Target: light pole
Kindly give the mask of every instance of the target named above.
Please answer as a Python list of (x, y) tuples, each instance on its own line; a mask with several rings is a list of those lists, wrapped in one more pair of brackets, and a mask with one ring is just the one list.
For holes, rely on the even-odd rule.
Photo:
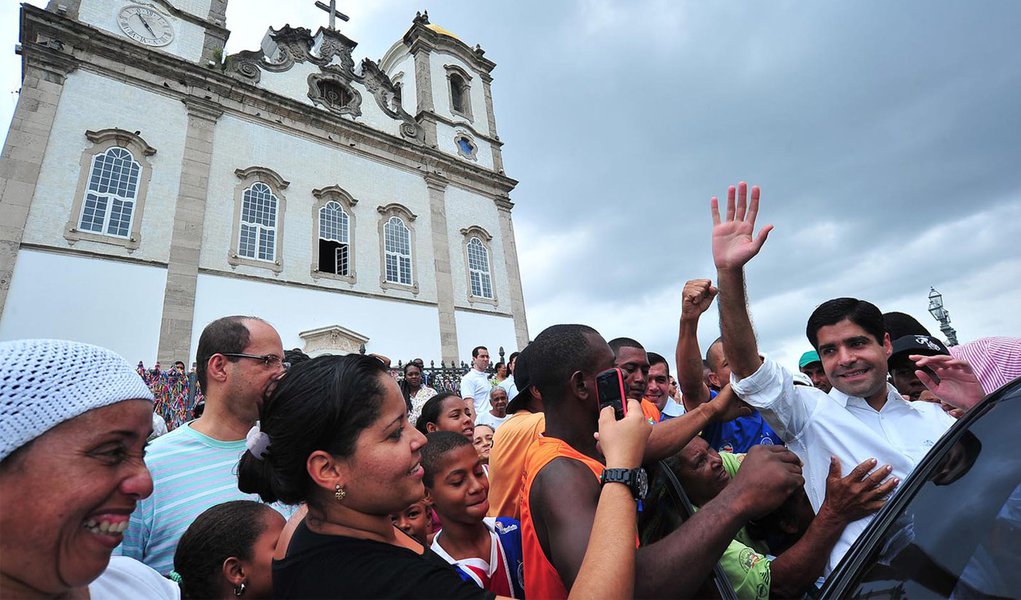
[(932, 287), (929, 296), (929, 305), (928, 309), (930, 313), (940, 324), (940, 331), (944, 334), (948, 341), (948, 346), (954, 346), (958, 345), (958, 341), (956, 337), (956, 332), (950, 324), (949, 312), (944, 307), (942, 295)]

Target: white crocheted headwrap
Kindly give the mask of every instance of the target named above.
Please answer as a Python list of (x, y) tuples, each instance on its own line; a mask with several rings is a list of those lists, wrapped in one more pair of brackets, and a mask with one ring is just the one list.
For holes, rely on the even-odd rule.
[(110, 350), (82, 343), (60, 340), (19, 340), (0, 343), (0, 461), (22, 446), (59, 424), (94, 409), (131, 399), (154, 400), (151, 391), (127, 361)]

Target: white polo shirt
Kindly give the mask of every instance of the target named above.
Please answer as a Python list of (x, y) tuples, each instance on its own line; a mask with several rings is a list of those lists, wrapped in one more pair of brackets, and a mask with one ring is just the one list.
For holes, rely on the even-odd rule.
[[(877, 466), (888, 464), (893, 467), (892, 475), (903, 480), (955, 420), (934, 403), (905, 401), (893, 386), (888, 385), (887, 403), (878, 412), (863, 399), (846, 395), (834, 387), (828, 395), (815, 387), (795, 386), (790, 372), (766, 356), (762, 366), (750, 376), (740, 381), (732, 374), (733, 389), (740, 398), (760, 411), (766, 421), (802, 461), (807, 494), (817, 514), (824, 498), (831, 455), (839, 457), (844, 476), (860, 463), (873, 457), (878, 460)], [(872, 519), (871, 515), (847, 525), (831, 554), (826, 573), (832, 570)]]

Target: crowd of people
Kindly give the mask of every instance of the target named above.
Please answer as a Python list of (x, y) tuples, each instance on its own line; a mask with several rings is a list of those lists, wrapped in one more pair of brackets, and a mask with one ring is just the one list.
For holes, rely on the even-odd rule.
[[(0, 343), (0, 597), (293, 598), (572, 598), (701, 597), (717, 563), (741, 598), (797, 597), (817, 589), (874, 515), (944, 432), (988, 393), (1021, 375), (1021, 338), (989, 338), (949, 349), (907, 314), (886, 313), (864, 299), (838, 298), (822, 302), (806, 321), (808, 350), (791, 370), (760, 351), (748, 310), (743, 267), (760, 252), (772, 226), (755, 231), (760, 192), (743, 184), (730, 188), (724, 213), (713, 198), (712, 252), (717, 278), (694, 278), (683, 286), (676, 353), (672, 361), (625, 337), (608, 340), (586, 325), (554, 324), (489, 374), (490, 351), (478, 345), (457, 392), (430, 388), (420, 360), (410, 360), (394, 378), (384, 357), (358, 355), (310, 357), (284, 349), (274, 326), (255, 316), (226, 316), (207, 325), (198, 341), (194, 377), (204, 394), (203, 414), (154, 439), (152, 380), (108, 349), (60, 340), (23, 340)], [(664, 508), (648, 497), (648, 469), (670, 469), (697, 509), (686, 520), (650, 539), (639, 529)], [(619, 420), (613, 407), (602, 408), (597, 377), (619, 372), (627, 409)], [(699, 319), (714, 301), (719, 304), (721, 336), (702, 353), (698, 343)]]

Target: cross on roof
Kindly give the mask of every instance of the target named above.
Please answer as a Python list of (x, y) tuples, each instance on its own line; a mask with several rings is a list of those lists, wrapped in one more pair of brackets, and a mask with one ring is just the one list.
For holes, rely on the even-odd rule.
[(328, 28), (331, 30), (336, 31), (335, 20), (338, 16), (343, 21), (349, 21), (349, 17), (346, 15), (336, 10), (336, 0), (330, 0), (328, 4), (318, 0), (315, 2), (315, 6), (329, 13), (329, 21)]

